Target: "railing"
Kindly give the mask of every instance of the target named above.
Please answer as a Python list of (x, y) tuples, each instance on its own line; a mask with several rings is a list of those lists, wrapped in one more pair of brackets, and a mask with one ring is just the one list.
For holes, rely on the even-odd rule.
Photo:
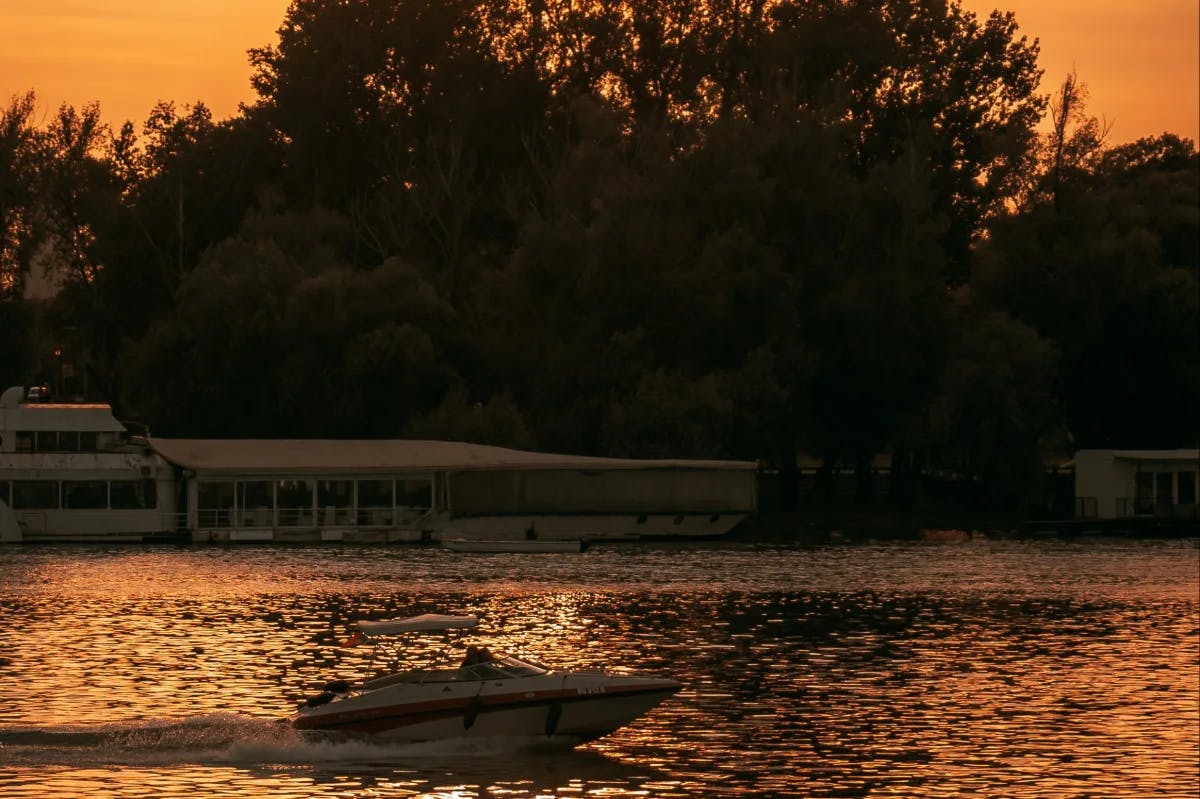
[(315, 511), (311, 508), (282, 508), (274, 509), (265, 507), (237, 510), (230, 508), (197, 508), (196, 513), (196, 527), (200, 529), (250, 529), (283, 528), (390, 527), (403, 522), (417, 520), (433, 512), (428, 508), (390, 507), (340, 507), (328, 506)]
[(1092, 519), (1098, 517), (1098, 499), (1095, 497), (1077, 497), (1075, 501), (1075, 517)]
[(1157, 502), (1142, 498), (1118, 497), (1116, 501), (1117, 518), (1133, 518), (1137, 517), (1163, 519), (1185, 520), (1198, 518), (1198, 504), (1194, 503)]
[(1136, 516), (1134, 500), (1128, 497), (1118, 497), (1116, 500), (1116, 514), (1117, 518), (1128, 518)]

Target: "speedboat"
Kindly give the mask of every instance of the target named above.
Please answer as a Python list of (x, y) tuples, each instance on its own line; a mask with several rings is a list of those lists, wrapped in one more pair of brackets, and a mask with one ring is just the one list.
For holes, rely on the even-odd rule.
[[(322, 693), (307, 699), (289, 719), (296, 729), (373, 735), (402, 741), (425, 741), (464, 737), (541, 737), (578, 744), (604, 736), (640, 717), (683, 687), (677, 680), (658, 677), (550, 669), (529, 661), (488, 652), (487, 647), (468, 646), (458, 666), (403, 669), (356, 685), (342, 681), (328, 683)], [(357, 621), (354, 635), (343, 645), (371, 642), (376, 647), (372, 662), (382, 654), (397, 662), (405, 651), (404, 636), (467, 630), (478, 625), (476, 616), (427, 614), (419, 616), (381, 621)]]

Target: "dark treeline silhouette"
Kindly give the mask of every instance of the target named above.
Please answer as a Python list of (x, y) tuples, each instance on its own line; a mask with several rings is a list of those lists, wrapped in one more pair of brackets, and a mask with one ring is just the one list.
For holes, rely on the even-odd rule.
[[(920, 473), (947, 470), (977, 483), (989, 504), (1028, 498), (1044, 452), (1082, 447), (1179, 447), (1198, 442), (1200, 165), (1194, 143), (1170, 134), (1113, 147), (1085, 108), (1086, 87), (1072, 74), (1051, 98), (1039, 93), (1038, 47), (1005, 12), (979, 18), (952, 0), (661, 0), (583, 5), (555, 0), (295, 0), (273, 45), (249, 53), (258, 101), (220, 122), (203, 106), (158, 105), (141, 127), (107, 128), (97, 107), (67, 108), (38, 124), (32, 93), (0, 109), (0, 341), (2, 385), (42, 381), (102, 396), (164, 436), (430, 436), (590, 454), (756, 458), (778, 467), (790, 502), (798, 451), (866, 473), (875, 454), (892, 454), (894, 500), (909, 503)], [(26, 285), (49, 273), (62, 287), (52, 299), (29, 299)]]

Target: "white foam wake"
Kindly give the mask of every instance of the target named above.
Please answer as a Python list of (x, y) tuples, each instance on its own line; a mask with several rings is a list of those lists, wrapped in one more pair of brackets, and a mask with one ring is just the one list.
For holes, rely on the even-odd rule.
[[(0, 725), (0, 764), (101, 764), (126, 765), (211, 764), (261, 765), (276, 764), (358, 763), (367, 764), (427, 763), (432, 759), (481, 758), (487, 760), (547, 745), (547, 739), (509, 738), (456, 739), (419, 743), (394, 742), (378, 739), (303, 733), (278, 720), (250, 717), (229, 713), (217, 713), (179, 719), (158, 719), (102, 724), (25, 727)], [(564, 740), (561, 744), (569, 747), (573, 742)]]

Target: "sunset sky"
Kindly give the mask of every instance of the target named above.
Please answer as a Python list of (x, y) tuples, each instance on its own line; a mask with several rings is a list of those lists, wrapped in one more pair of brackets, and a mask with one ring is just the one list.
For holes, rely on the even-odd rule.
[[(42, 119), (64, 101), (79, 106), (98, 100), (105, 118), (114, 124), (129, 118), (140, 126), (157, 100), (172, 100), (180, 105), (203, 100), (218, 119), (236, 114), (238, 103), (254, 100), (245, 50), (273, 42), (289, 0), (208, 0), (199, 3), (174, 0), (0, 0), (0, 103), (6, 107), (11, 96), (34, 89)], [(1050, 92), (1073, 67), (1090, 89), (1089, 112), (1111, 123), (1109, 142), (1115, 144), (1168, 131), (1196, 140), (1200, 131), (1200, 4), (1193, 0), (964, 0), (965, 7), (983, 14), (998, 6), (1015, 12), (1023, 32), (1042, 41), (1043, 92)]]

